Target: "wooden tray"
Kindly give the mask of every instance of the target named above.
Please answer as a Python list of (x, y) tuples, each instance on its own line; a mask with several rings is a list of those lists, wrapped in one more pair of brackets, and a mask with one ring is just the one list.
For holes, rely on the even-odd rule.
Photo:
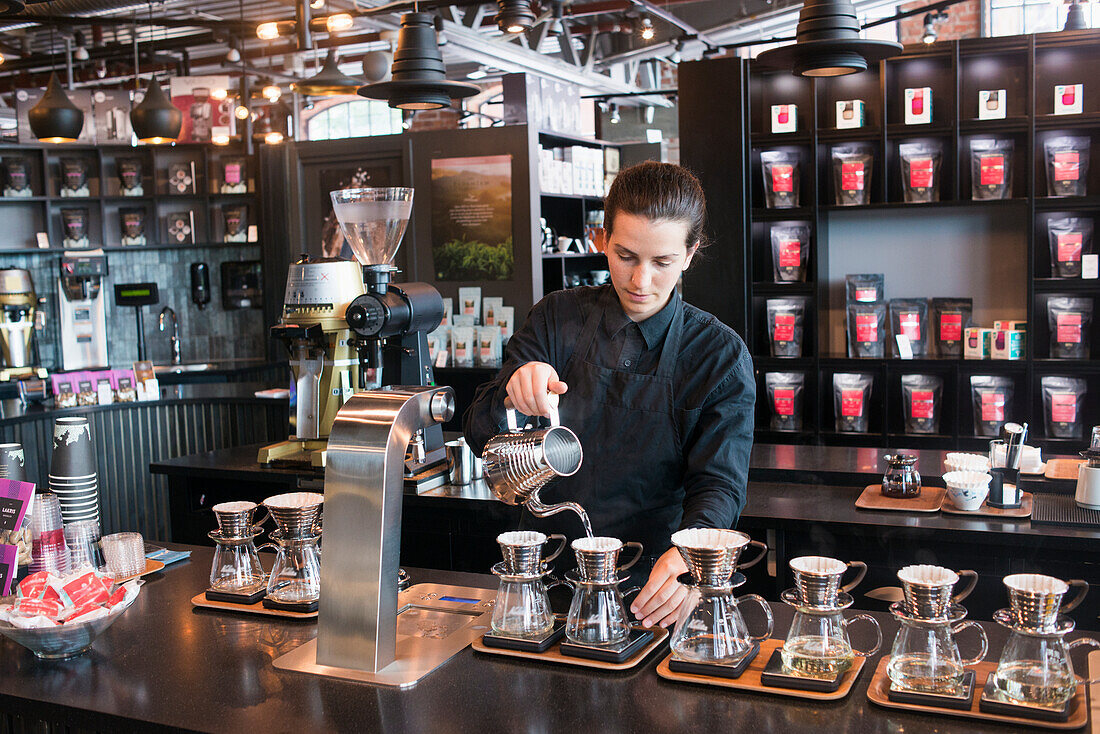
[(1044, 476), (1049, 479), (1056, 480), (1063, 480), (1076, 481), (1078, 478), (1078, 468), (1081, 464), (1085, 463), (1085, 459), (1049, 459), (1046, 464), (1047, 466)]
[(940, 508), (946, 494), (946, 488), (923, 486), (920, 497), (907, 499), (884, 497), (881, 493), (881, 484), (867, 486), (855, 503), (856, 507), (860, 509), (928, 513), (937, 512)]
[[(1093, 734), (1100, 734), (1100, 683), (1095, 683), (1090, 686), (1089, 695), (1090, 709), (1090, 732)], [(1092, 680), (1096, 680), (1100, 679), (1100, 651), (1096, 650), (1090, 652), (1087, 658), (1088, 672), (1088, 679)]]
[(489, 647), (485, 645), (480, 637), (476, 638), (471, 646), (476, 651), (487, 654), (528, 659), (542, 662), (615, 671), (621, 671), (631, 669), (641, 664), (658, 647), (666, 640), (669, 634), (668, 628), (652, 627), (653, 639), (638, 652), (633, 659), (619, 663), (613, 663), (565, 655), (560, 652), (560, 642), (552, 645), (547, 651), (540, 653)]
[(154, 560), (146, 559), (146, 565), (144, 570), (137, 574), (117, 579), (113, 579), (115, 584), (122, 584), (131, 580), (162, 570), (166, 566), (163, 562)]
[(317, 619), (318, 611), (305, 613), (272, 609), (264, 607), (261, 600), (253, 604), (243, 604), (206, 600), (205, 591), (191, 598), (192, 606), (223, 611), (230, 611), (285, 618), (307, 620)]
[(975, 674), (974, 692), (970, 710), (960, 710), (890, 701), (887, 694), (890, 683), (885, 671), (890, 656), (884, 654), (869, 685), (867, 695), (870, 701), (882, 707), (917, 712), (924, 714), (940, 714), (957, 717), (985, 720), (1011, 725), (1017, 727), (1030, 727), (1063, 730), (1074, 730), (1085, 726), (1088, 720), (1088, 707), (1086, 703), (1085, 688), (1084, 684), (1079, 685), (1071, 704), (1070, 718), (1065, 722), (1056, 722), (983, 712), (978, 707), (987, 678), (996, 671), (997, 662), (983, 662), (973, 667)]
[(1005, 509), (993, 507), (984, 502), (978, 510), (972, 511), (961, 510), (955, 506), (949, 497), (946, 496), (940, 509), (943, 513), (977, 516), (985, 516), (1007, 518), (1030, 518), (1033, 507), (1033, 494), (1026, 492), (1021, 492), (1021, 504), (1019, 508)]
[(764, 685), (761, 681), (761, 675), (774, 651), (783, 645), (783, 640), (770, 639), (760, 643), (759, 653), (741, 676), (735, 679), (670, 671), (669, 664), (671, 654), (663, 659), (657, 666), (658, 675), (669, 680), (784, 696), (822, 701), (829, 701), (842, 699), (850, 693), (863, 667), (865, 659), (857, 656), (854, 660), (850, 669), (845, 674), (837, 691), (825, 692), (803, 690)]

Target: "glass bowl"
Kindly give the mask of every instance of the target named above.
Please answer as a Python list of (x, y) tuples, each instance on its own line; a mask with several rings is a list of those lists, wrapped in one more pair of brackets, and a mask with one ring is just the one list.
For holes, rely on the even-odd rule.
[[(39, 658), (57, 660), (72, 658), (82, 654), (88, 650), (98, 636), (115, 622), (137, 598), (136, 596), (128, 602), (123, 602), (116, 606), (107, 616), (87, 622), (43, 628), (27, 629), (16, 627), (0, 619), (0, 634), (31, 650)], [(13, 597), (1, 601), (14, 601)]]

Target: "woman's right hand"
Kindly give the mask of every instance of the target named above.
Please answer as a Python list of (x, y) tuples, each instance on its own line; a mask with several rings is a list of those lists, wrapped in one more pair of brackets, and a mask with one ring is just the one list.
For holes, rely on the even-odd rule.
[(541, 362), (528, 362), (515, 371), (506, 385), (506, 392), (516, 410), (528, 416), (542, 416), (549, 417), (552, 408), (556, 408), (558, 404), (558, 396), (565, 393), (568, 388), (565, 382), (561, 381), (556, 371), (551, 365)]

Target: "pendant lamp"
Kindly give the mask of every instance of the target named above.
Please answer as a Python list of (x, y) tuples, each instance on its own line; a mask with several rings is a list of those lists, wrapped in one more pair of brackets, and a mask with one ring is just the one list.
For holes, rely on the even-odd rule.
[(131, 121), (134, 132), (141, 142), (149, 144), (159, 144), (175, 142), (180, 134), (182, 123), (182, 112), (174, 106), (161, 87), (158, 81), (154, 78), (149, 85), (142, 102), (131, 111)]
[(364, 86), (358, 89), (358, 94), (368, 98), (386, 100), (391, 108), (410, 110), (436, 109), (449, 106), (452, 100), (471, 96), (479, 92), (480, 88), (472, 84), (447, 80), (440, 50), (438, 46), (434, 18), (430, 13), (411, 12), (402, 15), (397, 48), (394, 55), (391, 80)]
[(766, 66), (791, 69), (795, 75), (814, 77), (838, 76), (865, 71), (870, 64), (900, 53), (903, 46), (893, 42), (861, 39), (858, 35), (860, 28), (851, 0), (805, 0), (797, 24), (796, 43), (763, 52), (757, 58), (758, 62)]
[(1067, 13), (1067, 18), (1063, 30), (1069, 31), (1076, 30), (1085, 30), (1089, 28), (1083, 9), (1077, 0), (1072, 1)]
[(25, 9), (25, 4), (24, 0), (0, 0), (0, 16), (5, 16), (20, 13)]
[(28, 111), (28, 119), (32, 133), (40, 142), (53, 143), (75, 142), (80, 136), (84, 121), (84, 112), (74, 105), (62, 88), (56, 73), (51, 73), (45, 93), (39, 102)]
[(352, 95), (362, 84), (361, 80), (344, 74), (339, 70), (336, 51), (330, 50), (320, 71), (314, 76), (305, 80), (293, 83), (292, 88), (300, 94), (312, 96)]

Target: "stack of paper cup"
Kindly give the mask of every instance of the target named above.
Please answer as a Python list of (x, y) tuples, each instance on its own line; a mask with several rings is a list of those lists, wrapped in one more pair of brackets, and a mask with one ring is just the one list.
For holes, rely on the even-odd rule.
[(27, 481), (24, 451), (20, 443), (0, 443), (0, 478), (23, 482)]
[(87, 520), (100, 520), (99, 505), (98, 476), (94, 446), (88, 421), (86, 417), (60, 417), (55, 420), (53, 453), (50, 465), (49, 488), (60, 500), (62, 515), (65, 523)]

